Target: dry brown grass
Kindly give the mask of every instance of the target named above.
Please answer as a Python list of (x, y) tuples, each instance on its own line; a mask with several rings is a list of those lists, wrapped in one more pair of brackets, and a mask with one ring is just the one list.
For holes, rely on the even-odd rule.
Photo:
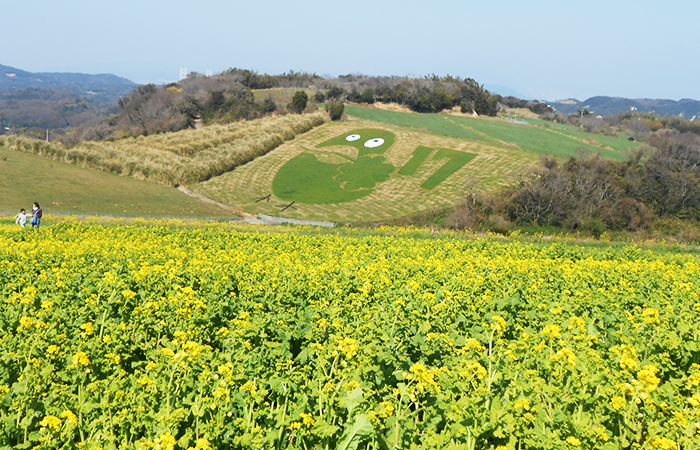
[(413, 112), (411, 109), (403, 105), (396, 103), (389, 103), (376, 102), (372, 106), (377, 109), (388, 110), (386, 111), (405, 112)]
[(327, 120), (326, 113), (318, 112), (313, 114), (276, 116), (224, 125), (213, 125), (202, 130), (184, 130), (179, 132), (124, 139), (112, 142), (84, 142), (70, 150), (59, 143), (51, 143), (14, 136), (0, 137), (0, 147), (34, 154), (60, 161), (166, 185), (180, 185), (203, 181), (231, 170), (264, 154), (279, 146), (285, 141), (314, 128)]

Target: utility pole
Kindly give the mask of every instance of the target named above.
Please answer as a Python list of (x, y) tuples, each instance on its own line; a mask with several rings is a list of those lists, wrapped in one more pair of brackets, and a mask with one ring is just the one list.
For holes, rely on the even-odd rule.
[(49, 142), (49, 130), (47, 127), (46, 132), (46, 142)]

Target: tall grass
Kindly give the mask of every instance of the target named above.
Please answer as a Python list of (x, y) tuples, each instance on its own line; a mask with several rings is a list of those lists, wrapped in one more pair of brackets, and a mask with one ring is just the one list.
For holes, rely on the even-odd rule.
[(311, 114), (276, 116), (224, 125), (213, 125), (201, 130), (185, 130), (178, 132), (131, 138), (110, 142), (84, 142), (73, 148), (69, 149), (59, 143), (47, 142), (16, 136), (0, 136), (0, 147), (42, 156), (46, 158), (166, 185), (190, 184), (203, 181), (226, 172), (274, 149), (284, 142), (325, 122), (327, 116), (321, 112)]

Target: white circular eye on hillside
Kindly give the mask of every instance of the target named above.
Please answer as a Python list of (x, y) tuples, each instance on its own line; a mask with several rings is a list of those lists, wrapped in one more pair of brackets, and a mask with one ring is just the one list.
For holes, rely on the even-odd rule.
[(347, 135), (346, 140), (350, 142), (359, 140), (362, 137), (358, 134), (352, 134), (348, 136)]
[(384, 139), (380, 138), (374, 138), (376, 139), (367, 140), (369, 141), (365, 142), (364, 146), (368, 148), (375, 148), (380, 146), (385, 143)]

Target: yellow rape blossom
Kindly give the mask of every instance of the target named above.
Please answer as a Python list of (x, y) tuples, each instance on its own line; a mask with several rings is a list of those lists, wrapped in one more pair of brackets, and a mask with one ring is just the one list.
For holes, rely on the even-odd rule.
[(108, 353), (104, 356), (114, 365), (118, 365), (120, 363), (121, 359), (120, 355), (112, 353)]
[(210, 443), (208, 439), (204, 438), (200, 438), (196, 440), (195, 445), (194, 447), (188, 447), (188, 450), (212, 450), (211, 444)]
[(52, 344), (47, 347), (46, 354), (47, 358), (52, 359), (54, 359), (57, 355), (59, 351), (60, 350), (58, 346), (54, 344)]
[(637, 376), (637, 380), (641, 386), (644, 392), (649, 393), (653, 392), (657, 388), (660, 380), (656, 375), (658, 370), (655, 366), (651, 365), (646, 365), (643, 369), (638, 372)]
[(686, 384), (686, 389), (692, 389), (692, 387), (696, 386), (700, 386), (700, 365), (699, 365), (695, 363), (691, 365), (691, 370), (695, 371), (688, 377), (688, 380)]
[(528, 399), (526, 398), (521, 398), (514, 403), (514, 408), (517, 409), (522, 409), (529, 410), (530, 408), (530, 404)]
[(558, 338), (561, 334), (561, 329), (558, 325), (554, 324), (550, 324), (545, 326), (542, 330), (540, 334), (544, 336), (548, 336), (552, 338)]
[(651, 324), (660, 322), (660, 313), (658, 309), (654, 308), (646, 308), (642, 313), (641, 317), (641, 321), (645, 324)]
[(610, 439), (610, 437), (603, 428), (602, 428), (598, 426), (594, 426), (591, 430), (594, 436), (597, 438), (606, 442)]
[(656, 436), (650, 440), (649, 443), (653, 448), (664, 450), (678, 450), (679, 446), (674, 440), (664, 437)]
[(558, 361), (563, 360), (567, 363), (573, 368), (576, 366), (577, 358), (575, 353), (571, 349), (564, 347), (555, 354), (550, 358), (553, 361)]
[(536, 419), (536, 418), (531, 412), (527, 412), (523, 414), (522, 419), (525, 423), (534, 423)]
[(358, 381), (354, 380), (351, 380), (351, 381), (347, 383), (344, 385), (344, 389), (347, 391), (352, 391), (360, 387), (361, 387), (361, 385)]
[(87, 366), (90, 364), (90, 360), (86, 353), (82, 351), (81, 351), (72, 356), (72, 365), (73, 367), (82, 366)]
[(340, 341), (338, 348), (339, 350), (344, 353), (349, 360), (353, 358), (357, 354), (359, 347), (356, 341), (351, 338), (347, 337)]
[(313, 418), (311, 413), (301, 413), (301, 417), (303, 420), (303, 424), (307, 426), (307, 428), (312, 426), (315, 424), (315, 420)]
[(254, 381), (248, 381), (240, 387), (239, 390), (246, 392), (248, 392), (252, 397), (256, 394), (258, 389)]
[(58, 417), (51, 415), (47, 415), (39, 423), (43, 429), (49, 428), (54, 430), (58, 430), (62, 425), (62, 421)]
[(381, 410), (376, 414), (383, 418), (386, 418), (394, 414), (394, 407), (391, 403), (386, 401), (382, 401), (379, 406), (380, 406)]
[(155, 441), (153, 447), (154, 450), (174, 450), (175, 446), (177, 442), (174, 436), (169, 432), (168, 432), (159, 436)]
[(506, 321), (500, 316), (496, 315), (491, 317), (491, 320), (495, 322), (493, 328), (496, 332), (501, 332), (501, 333), (506, 331), (507, 327)]
[(93, 325), (91, 322), (86, 322), (88, 323), (85, 323), (80, 326), (81, 332), (81, 336), (84, 337), (90, 336), (94, 334), (94, 330)]
[(20, 325), (17, 329), (18, 332), (23, 332), (21, 331), (29, 330), (33, 327), (34, 323), (33, 319), (27, 316), (23, 316), (20, 320), (19, 319)]
[(614, 396), (611, 401), (611, 405), (612, 405), (614, 409), (619, 411), (621, 409), (625, 406), (626, 402), (625, 398), (620, 396)]
[(581, 445), (581, 441), (577, 438), (573, 436), (569, 436), (566, 440), (567, 443), (575, 447), (580, 447)]
[(416, 387), (422, 391), (428, 386), (432, 387), (436, 392), (440, 392), (441, 388), (434, 379), (440, 373), (440, 369), (436, 368), (427, 368), (421, 363), (416, 363), (409, 369), (412, 374), (406, 374), (405, 378), (410, 380), (412, 379), (417, 381)]
[(77, 426), (78, 424), (78, 419), (76, 415), (70, 410), (66, 409), (60, 415), (60, 417), (65, 419), (66, 420), (66, 424), (70, 424), (72, 426)]
[(473, 338), (469, 338), (465, 340), (465, 345), (461, 348), (467, 351), (473, 350), (477, 350), (479, 351), (484, 350), (485, 347), (477, 340)]
[(689, 402), (692, 406), (696, 407), (700, 406), (700, 393), (695, 393), (693, 396), (688, 399), (688, 404)]

